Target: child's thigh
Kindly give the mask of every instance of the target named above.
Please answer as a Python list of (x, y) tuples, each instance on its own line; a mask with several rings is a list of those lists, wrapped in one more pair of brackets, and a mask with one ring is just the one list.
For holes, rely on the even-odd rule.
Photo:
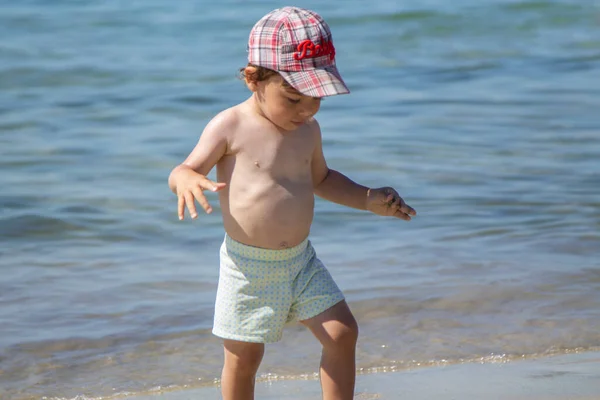
[(294, 301), (290, 309), (288, 321), (303, 321), (308, 320), (325, 312), (344, 300), (344, 296), (329, 272), (323, 264), (318, 258), (313, 257), (311, 261), (302, 269), (293, 282), (293, 287)]

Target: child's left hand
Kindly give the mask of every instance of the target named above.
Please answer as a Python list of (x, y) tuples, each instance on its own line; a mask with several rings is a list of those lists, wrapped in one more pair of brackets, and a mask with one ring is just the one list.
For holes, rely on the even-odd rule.
[(416, 211), (411, 207), (407, 205), (399, 195), (396, 190), (390, 187), (381, 187), (383, 188), (369, 189), (367, 195), (367, 210), (382, 216), (389, 216), (399, 218), (410, 222), (412, 216), (416, 215)]

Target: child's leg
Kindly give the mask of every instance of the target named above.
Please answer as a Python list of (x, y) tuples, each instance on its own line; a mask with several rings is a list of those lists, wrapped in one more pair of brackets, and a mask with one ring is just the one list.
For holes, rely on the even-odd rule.
[(254, 400), (254, 392), (255, 376), (262, 359), (264, 352), (264, 344), (260, 343), (252, 343), (229, 340), (224, 340), (224, 365), (221, 380), (221, 389), (224, 400)]
[(320, 376), (324, 400), (352, 400), (354, 395), (355, 375), (355, 351), (358, 334), (358, 326), (346, 302), (342, 301), (320, 314), (314, 317), (301, 322), (310, 329), (323, 346), (320, 370)]

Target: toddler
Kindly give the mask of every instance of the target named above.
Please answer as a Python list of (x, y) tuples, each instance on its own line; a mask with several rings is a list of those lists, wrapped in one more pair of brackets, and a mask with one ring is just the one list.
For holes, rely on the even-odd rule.
[[(340, 290), (323, 264), (318, 258), (308, 238), (314, 212), (314, 195), (342, 205), (408, 221), (416, 214), (391, 187), (371, 189), (354, 182), (339, 172), (329, 168), (323, 155), (321, 130), (315, 117), (323, 97), (350, 93), (335, 65), (336, 52), (329, 26), (316, 12), (294, 7), (284, 7), (271, 12), (258, 21), (251, 30), (248, 46), (248, 64), (242, 71), (245, 82), (252, 94), (247, 100), (216, 115), (206, 126), (196, 146), (184, 162), (172, 170), (168, 184), (178, 198), (178, 217), (183, 219), (186, 206), (191, 218), (197, 218), (196, 201), (208, 214), (213, 211), (203, 192), (218, 192), (226, 236), (220, 250), (220, 271), (215, 310), (213, 333), (223, 339), (224, 355), (221, 388), (224, 400), (254, 399), (255, 375), (263, 357), (265, 344), (280, 340), (285, 322), (298, 321), (307, 327), (322, 345), (320, 371), (323, 399), (353, 399), (355, 379), (355, 350), (358, 333), (357, 324)], [(216, 164), (217, 183), (205, 177)]]

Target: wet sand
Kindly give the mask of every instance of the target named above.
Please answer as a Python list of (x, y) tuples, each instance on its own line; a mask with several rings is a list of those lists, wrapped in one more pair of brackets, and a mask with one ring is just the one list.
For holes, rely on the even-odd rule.
[[(356, 399), (366, 400), (375, 399), (399, 399), (422, 400), (440, 399), (449, 400), (477, 399), (496, 400), (600, 400), (600, 353), (580, 353), (499, 363), (481, 364), (477, 363), (461, 364), (396, 372), (357, 375)], [(320, 388), (317, 380), (292, 380), (288, 381), (259, 382), (256, 386), (256, 400), (290, 399), (295, 400), (313, 400), (320, 399)], [(212, 387), (134, 397), (135, 400), (184, 400), (191, 399), (214, 400), (220, 399), (219, 387)]]

